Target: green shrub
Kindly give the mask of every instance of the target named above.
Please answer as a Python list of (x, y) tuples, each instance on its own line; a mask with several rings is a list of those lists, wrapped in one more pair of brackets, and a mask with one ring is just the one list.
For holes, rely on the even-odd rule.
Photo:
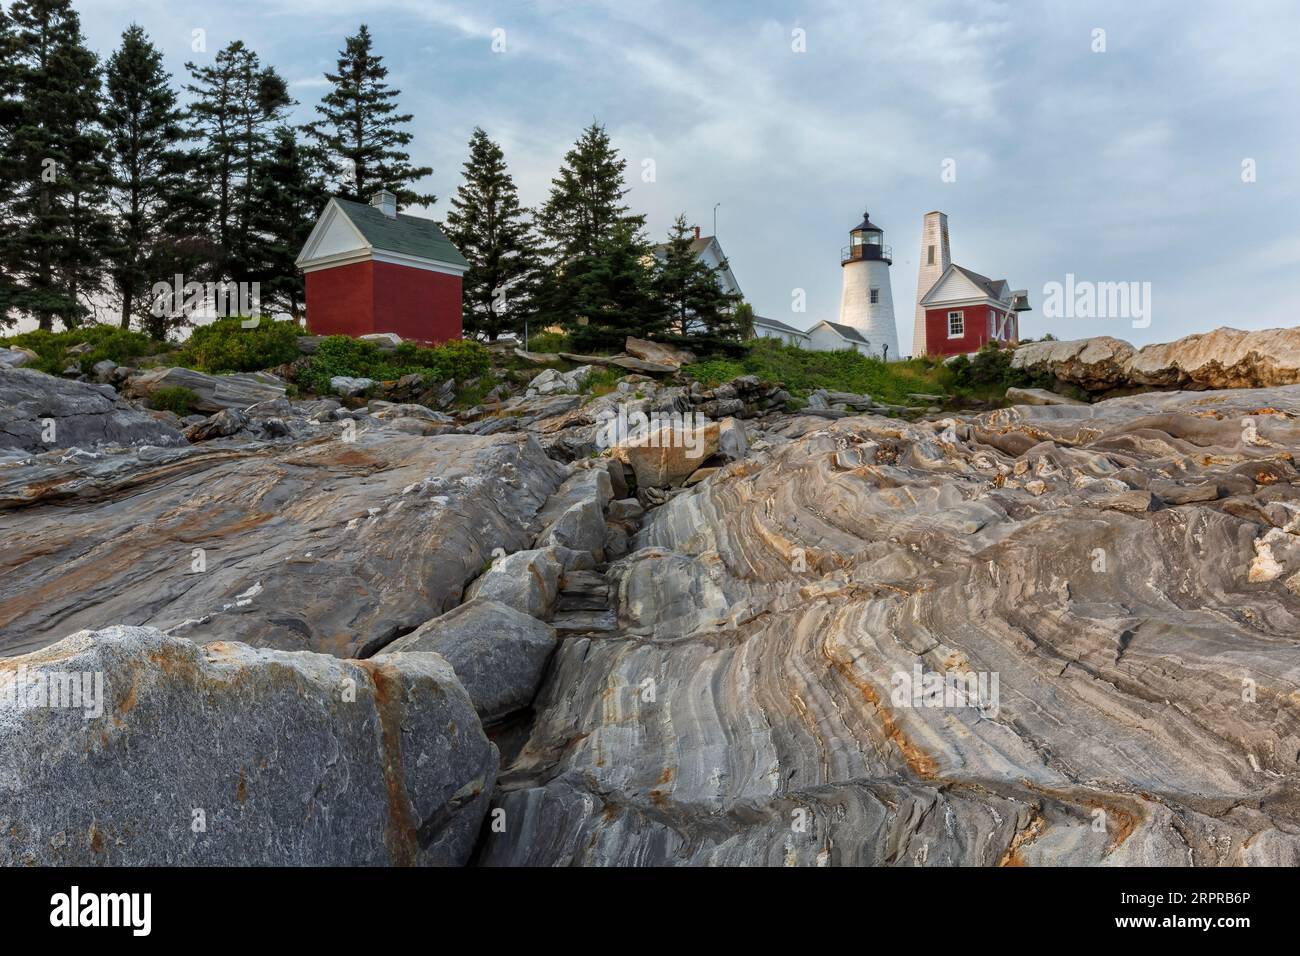
[(997, 342), (990, 342), (982, 346), (972, 359), (965, 355), (961, 355), (951, 361), (949, 369), (958, 388), (972, 394), (996, 397), (1010, 387), (1031, 388), (1051, 388), (1052, 377), (1046, 374), (1030, 372), (1012, 367), (1013, 350), (1001, 347)]
[(194, 413), (200, 397), (192, 390), (183, 386), (173, 386), (160, 389), (153, 393), (149, 399), (149, 406), (156, 410), (164, 410), (173, 412), (182, 418)]
[(743, 375), (752, 374), (766, 381), (780, 383), (796, 397), (803, 397), (818, 388), (868, 394), (877, 400), (895, 404), (913, 404), (908, 393), (945, 393), (952, 390), (953, 376), (941, 363), (925, 358), (890, 363), (850, 350), (825, 352), (802, 349), (773, 339), (762, 338), (751, 341), (740, 357), (713, 356), (685, 367), (686, 373), (709, 388)]
[(255, 328), (242, 328), (242, 318), (230, 317), (195, 328), (178, 357), (178, 364), (212, 374), (255, 371), (275, 367), (292, 361), (300, 355), (296, 340), (303, 333), (298, 324), (290, 321), (278, 322), (263, 316)]
[(543, 332), (529, 336), (528, 349), (533, 352), (554, 353), (572, 351), (572, 346), (568, 336), (564, 333), (550, 332)]
[(484, 376), (491, 370), (491, 356), (486, 348), (474, 341), (454, 340), (437, 347), (429, 348), (405, 342), (392, 352), (384, 353), (375, 343), (344, 336), (330, 336), (320, 341), (319, 348), (296, 378), (300, 386), (318, 394), (329, 394), (330, 379), (336, 376), (361, 377), (379, 380), (392, 380), (411, 373), (424, 375), (430, 384), (454, 378), (459, 383)]
[[(88, 372), (95, 363), (107, 359), (121, 365), (131, 364), (132, 360), (164, 348), (164, 343), (158, 343), (141, 333), (122, 329), (116, 326), (96, 324), (59, 332), (36, 330), (0, 340), (0, 344), (25, 347), (38, 354), (38, 360), (32, 367), (50, 374), (59, 375), (71, 364), (76, 364), (84, 372)], [(69, 356), (67, 350), (81, 344), (89, 344), (94, 347), (84, 354)]]

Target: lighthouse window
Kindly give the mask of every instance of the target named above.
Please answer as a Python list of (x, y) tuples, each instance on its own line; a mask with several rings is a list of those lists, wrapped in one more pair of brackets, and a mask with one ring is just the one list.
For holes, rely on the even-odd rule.
[(928, 245), (927, 261), (927, 265), (933, 265), (935, 261), (935, 245)]
[(948, 313), (949, 337), (960, 337), (964, 335), (964, 314), (960, 311), (952, 311)]
[(879, 300), (879, 288), (871, 288), (869, 293), (870, 297), (870, 304), (878, 304)]

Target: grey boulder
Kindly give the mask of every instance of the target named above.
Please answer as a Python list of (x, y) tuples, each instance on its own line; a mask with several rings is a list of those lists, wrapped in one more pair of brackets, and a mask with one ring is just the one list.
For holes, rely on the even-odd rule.
[(179, 431), (130, 406), (109, 386), (89, 384), (65, 380), (33, 370), (0, 367), (0, 448), (12, 448), (27, 451), (46, 451), (103, 444), (181, 446), (185, 441)]
[[(498, 768), (497, 748), (485, 738), (468, 696), (447, 662), (433, 654), (405, 654), (372, 661), (342, 660), (319, 654), (259, 650), (231, 642), (200, 646), (144, 626), (79, 632), (40, 652), (0, 662), (0, 682), (25, 680), (28, 705), (0, 693), (0, 817), (6, 838), (0, 842), (0, 865), (463, 865), (471, 854)], [(54, 696), (54, 687), (89, 688), (82, 700)], [(30, 706), (35, 684), (51, 689), (46, 706)]]
[(556, 645), (556, 632), (552, 627), (498, 602), (479, 598), (470, 601), (426, 623), (416, 630), (392, 643), (374, 660), (378, 662), (402, 657), (411, 652), (435, 652), (451, 663), (484, 724), (490, 724), (530, 705), (543, 676), (547, 662)]

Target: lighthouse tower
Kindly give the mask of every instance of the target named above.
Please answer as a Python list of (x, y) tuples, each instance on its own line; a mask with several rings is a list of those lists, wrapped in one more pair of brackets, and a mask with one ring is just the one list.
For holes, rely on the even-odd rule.
[(892, 249), (883, 243), (883, 231), (869, 220), (869, 213), (864, 213), (863, 222), (850, 231), (850, 244), (841, 251), (842, 287), (839, 323), (854, 328), (869, 342), (871, 354), (893, 360), (900, 358), (889, 273), (892, 257)]

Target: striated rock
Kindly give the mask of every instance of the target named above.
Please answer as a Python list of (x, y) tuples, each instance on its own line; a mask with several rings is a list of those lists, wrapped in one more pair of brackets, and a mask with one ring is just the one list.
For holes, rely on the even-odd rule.
[(1148, 386), (1166, 388), (1216, 389), (1267, 387), (1300, 383), (1300, 327), (1245, 332), (1227, 327), (1207, 333), (1190, 335), (1171, 343), (1149, 345), (1135, 351), (1128, 343), (1108, 337), (1062, 342), (1029, 343), (1014, 350), (1013, 367), (1051, 375), (1091, 392), (1103, 392), (1115, 388)]
[(171, 446), (184, 444), (185, 440), (178, 430), (130, 406), (109, 386), (68, 381), (33, 370), (0, 367), (0, 448), (36, 451), (90, 447), (102, 444)]
[(1089, 392), (1099, 392), (1126, 385), (1129, 381), (1128, 368), (1135, 351), (1129, 343), (1109, 336), (1071, 341), (1053, 341), (1030, 343), (1017, 347), (1012, 356), (1012, 367), (1038, 373), (1049, 373), (1059, 381), (1075, 385)]
[(0, 580), (0, 654), (20, 653), (48, 645), (71, 631), (108, 622), (152, 625), (198, 641), (225, 640), (347, 657), (364, 656), (455, 605), (497, 547), (509, 552), (531, 546), (535, 517), (564, 477), (563, 468), (546, 457), (537, 443), (524, 435), (412, 437), (365, 423), (336, 425), (330, 434), (290, 444), (231, 445), (218, 443), (92, 457), (40, 456), (0, 471), (0, 508), (14, 509), (4, 514), (6, 565)]
[(412, 633), (397, 640), (374, 660), (378, 663), (401, 657), (410, 652), (434, 652), (448, 660), (466, 690), (484, 724), (492, 724), (530, 705), (556, 643), (556, 632), (551, 626), (496, 601), (476, 598), (423, 625)]
[[(27, 704), (20, 707), (16, 693), (0, 693), (0, 820), (5, 821), (0, 864), (11, 866), (306, 865), (462, 865), (470, 858), (497, 771), (497, 750), (484, 736), (468, 695), (445, 660), (432, 653), (392, 655), (373, 661), (343, 661), (328, 656), (265, 650), (224, 642), (200, 646), (150, 628), (112, 627), (98, 631), (81, 631), (37, 653), (0, 661), (0, 683), (28, 690)], [(56, 696), (74, 683), (90, 692), (79, 700)], [(48, 690), (44, 706), (32, 706), (32, 687)]]
[(718, 422), (709, 422), (691, 427), (667, 425), (646, 435), (636, 435), (611, 449), (613, 457), (633, 468), (639, 488), (679, 486), (713, 456), (719, 455), (726, 460), (738, 460), (747, 454), (748, 447), (743, 428), (732, 418)]
[(1007, 389), (1005, 396), (1006, 400), (1013, 404), (1042, 405), (1084, 405), (1088, 403), (1069, 398), (1044, 389), (1011, 387)]
[(254, 404), (286, 396), (284, 383), (276, 377), (264, 372), (212, 375), (185, 368), (174, 367), (146, 370), (130, 380), (128, 391), (132, 397), (145, 399), (161, 389), (179, 387), (190, 389), (197, 395), (196, 409), (211, 414), (227, 408), (244, 409)]
[(549, 618), (558, 595), (560, 575), (563, 567), (554, 549), (535, 549), (515, 552), (494, 561), (492, 567), (477, 579), (466, 592), (466, 599), (482, 598), (503, 604), (521, 613), (543, 620)]
[[(495, 801), (511, 824), (485, 836), (479, 859), (489, 865), (1290, 865), (1300, 853), (1300, 644), (1300, 596), (1288, 584), (1300, 570), (1300, 386), (1259, 390), (1153, 393), (1083, 405), (1019, 406), (955, 420), (952, 429), (868, 416), (829, 421), (803, 416), (774, 423), (750, 458), (652, 509), (628, 556), (610, 567), (611, 614), (584, 623), (556, 614), (563, 640), (536, 700), (530, 736), (504, 774)], [(1146, 485), (1233, 487), (1235, 498), (1159, 503)]]
[(629, 336), (626, 340), (624, 349), (631, 357), (660, 366), (675, 368), (695, 362), (697, 358), (694, 353), (686, 349)]

